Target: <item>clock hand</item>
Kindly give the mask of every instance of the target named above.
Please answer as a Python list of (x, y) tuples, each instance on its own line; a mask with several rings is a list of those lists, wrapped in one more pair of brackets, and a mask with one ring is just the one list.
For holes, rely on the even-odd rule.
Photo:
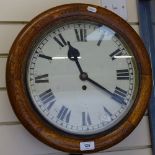
[(95, 81), (91, 79), (88, 77), (87, 80), (88, 81), (101, 89), (110, 95), (113, 96), (113, 93), (112, 93), (104, 87)]
[(114, 93), (111, 92), (103, 86), (98, 83), (90, 78), (89, 78), (87, 73), (85, 72), (84, 72), (80, 74), (80, 79), (83, 81), (88, 81), (102, 90), (108, 94), (116, 101), (122, 104), (126, 104), (123, 99), (123, 98)]
[(75, 48), (72, 46), (71, 45), (69, 41), (67, 42), (69, 47), (68, 54), (68, 58), (73, 61), (75, 61), (76, 64), (79, 70), (80, 74), (84, 73), (83, 72), (83, 71), (80, 64), (78, 60), (79, 55), (80, 57), (80, 52)]
[(87, 73), (85, 72), (84, 72), (80, 74), (80, 79), (83, 81), (88, 81), (98, 87), (103, 90), (107, 93), (112, 96), (114, 94), (112, 93), (104, 87), (90, 78), (89, 78)]
[(116, 94), (111, 92), (107, 89), (95, 81), (88, 77), (87, 76), (86, 80), (93, 84), (104, 91), (112, 97), (112, 99), (113, 99), (118, 102), (122, 104), (126, 104), (124, 101), (124, 99)]
[(80, 76), (79, 76), (82, 81), (88, 81), (94, 85), (101, 89), (111, 96), (113, 99), (122, 104), (125, 104), (124, 100), (122, 100), (122, 98), (117, 95), (116, 94), (111, 92), (107, 89), (95, 81), (88, 77), (88, 75), (85, 71), (84, 73), (83, 71), (80, 64), (78, 60), (79, 55), (80, 57), (80, 52), (75, 48), (72, 46), (71, 45), (69, 41), (67, 42), (69, 47), (68, 54), (68, 58), (73, 61), (75, 61), (76, 64), (80, 72)]
[(112, 99), (113, 99), (118, 102), (122, 104), (127, 104), (125, 103), (123, 98), (116, 94), (111, 92), (107, 89), (95, 81), (91, 79), (88, 77), (86, 80), (93, 84), (104, 91), (112, 97)]

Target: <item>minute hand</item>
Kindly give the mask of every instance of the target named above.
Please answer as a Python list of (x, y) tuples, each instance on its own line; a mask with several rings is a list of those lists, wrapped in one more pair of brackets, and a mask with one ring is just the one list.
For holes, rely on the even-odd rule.
[(93, 80), (88, 77), (86, 80), (90, 82), (96, 86), (103, 90), (111, 96), (113, 96), (113, 93), (112, 93), (104, 87)]
[(111, 92), (104, 87), (93, 80), (91, 79), (87, 76), (86, 80), (93, 84), (104, 91), (112, 97), (113, 99), (121, 104), (125, 104), (126, 106), (126, 104), (123, 98), (122, 98), (114, 93)]

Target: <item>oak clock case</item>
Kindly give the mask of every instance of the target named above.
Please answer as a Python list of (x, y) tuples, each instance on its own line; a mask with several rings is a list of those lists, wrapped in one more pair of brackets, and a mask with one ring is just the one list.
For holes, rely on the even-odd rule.
[(97, 6), (86, 4), (69, 4), (56, 7), (46, 11), (34, 18), (19, 34), (15, 40), (10, 51), (7, 63), (6, 79), (9, 98), (12, 106), (17, 116), (26, 129), (42, 142), (57, 149), (71, 153), (94, 152), (109, 148), (122, 140), (130, 134), (138, 124), (143, 116), (149, 102), (152, 85), (152, 78), (150, 61), (146, 50), (142, 42), (136, 33), (123, 19), (111, 12), (103, 8)]

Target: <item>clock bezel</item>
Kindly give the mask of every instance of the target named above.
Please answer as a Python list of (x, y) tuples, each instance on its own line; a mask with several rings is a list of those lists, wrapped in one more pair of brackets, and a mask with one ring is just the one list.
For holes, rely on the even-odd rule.
[[(28, 24), (24, 28), (19, 34), (13, 44), (11, 48), (7, 63), (6, 78), (8, 95), (12, 106), (17, 116), (24, 126), (28, 130), (37, 138), (46, 144), (55, 148), (66, 152), (81, 153), (80, 146), (80, 142), (93, 141), (95, 142), (95, 149), (91, 150), (83, 151), (86, 152), (94, 152), (108, 148), (119, 142), (129, 135), (138, 124), (144, 114), (148, 104), (151, 93), (152, 85), (152, 79), (151, 64), (146, 50), (142, 42), (139, 37), (129, 25), (123, 20), (112, 12), (100, 7), (88, 4), (84, 4), (74, 3), (76, 4), (71, 4), (59, 6), (49, 10), (39, 15), (35, 18)], [(25, 68), (27, 60), (29, 53), (29, 49), (32, 42), (37, 38), (39, 33), (49, 26), (64, 22), (66, 20), (78, 20), (76, 19), (84, 20), (88, 20), (103, 24), (109, 27), (114, 30), (121, 35), (132, 51), (139, 67), (140, 78), (139, 87), (139, 92), (133, 106), (131, 110), (121, 123), (118, 123), (112, 131), (102, 135), (102, 134), (91, 137), (78, 137), (66, 135), (67, 134), (62, 135), (61, 132), (55, 130), (48, 126), (46, 122), (41, 118), (31, 105), (28, 95), (25, 88)], [(93, 12), (87, 8), (95, 8), (97, 12)]]
[[(30, 101), (32, 106), (36, 112), (37, 112), (39, 117), (45, 121), (49, 127), (50, 127), (54, 130), (58, 130), (60, 133), (68, 135), (74, 137), (83, 138), (91, 138), (96, 137), (102, 135), (104, 135), (110, 132), (116, 128), (117, 126), (115, 125), (121, 124), (125, 119), (125, 118), (132, 109), (133, 103), (132, 103), (125, 109), (129, 109), (124, 111), (128, 111), (120, 117), (124, 117), (123, 119), (117, 120), (116, 118), (116, 123), (117, 124), (113, 125), (111, 123), (111, 127), (110, 127), (103, 131), (97, 132), (98, 133), (84, 135), (84, 134), (67, 132), (67, 129), (63, 131), (62, 129), (55, 126), (44, 116), (33, 102), (33, 96), (31, 96), (30, 89), (30, 87), (28, 83), (29, 79), (27, 78), (28, 72), (28, 67), (30, 64), (32, 60), (30, 60), (34, 56), (32, 56), (34, 53), (29, 52), (29, 54), (27, 58), (25, 59), (29, 60), (26, 64), (26, 67), (24, 67), (25, 71), (25, 75), (24, 78), (26, 84), (26, 88), (25, 88)], [(78, 19), (78, 16), (77, 19), (75, 19), (70, 22), (70, 21), (66, 23), (66, 21), (62, 22), (64, 23), (61, 22), (62, 25), (59, 24), (59, 21), (57, 24), (59, 25), (54, 26), (54, 28), (50, 26), (51, 27), (44, 28), (45, 32), (43, 30), (42, 34), (41, 31), (37, 36), (37, 40), (34, 40), (31, 44), (29, 50), (30, 51), (35, 51), (34, 49), (37, 47), (41, 40), (54, 30), (60, 27), (62, 27), (66, 25), (67, 24), (71, 24), (82, 23), (92, 24), (98, 26), (103, 26), (103, 24), (95, 23), (91, 21), (85, 21), (87, 20), (82, 21)], [(127, 44), (124, 41), (119, 34), (115, 33), (115, 35), (121, 42), (124, 46), (124, 48), (128, 48)], [(139, 76), (138, 67), (135, 61), (133, 59), (133, 66), (137, 66), (133, 69), (137, 70), (134, 72), (138, 72), (136, 75), (137, 75), (135, 79), (136, 79), (139, 81), (137, 78), (139, 78)], [(137, 86), (135, 86), (134, 91), (137, 95), (137, 93), (139, 86), (139, 82), (137, 82)], [(132, 100), (135, 100), (135, 95), (133, 95)], [(129, 50), (129, 52), (128, 50), (129, 56), (131, 51)], [(31, 46), (32, 44), (32, 48)], [(132, 56), (132, 53), (131, 54)]]

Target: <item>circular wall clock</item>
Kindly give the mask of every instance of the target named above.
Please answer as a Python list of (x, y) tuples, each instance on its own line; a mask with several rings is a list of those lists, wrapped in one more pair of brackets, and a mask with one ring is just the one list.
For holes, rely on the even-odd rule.
[(130, 134), (140, 121), (146, 110), (149, 100), (151, 92), (152, 82), (151, 66), (148, 54), (141, 40), (134, 30), (123, 20), (118, 16), (111, 12), (103, 8), (97, 6), (86, 4), (69, 4), (56, 7), (44, 12), (32, 20), (19, 34), (14, 42), (10, 51), (7, 63), (7, 70), (6, 75), (7, 89), (11, 104), (17, 116), (26, 129), (42, 142), (62, 151), (74, 153), (88, 152), (94, 152), (109, 148), (122, 140)]

